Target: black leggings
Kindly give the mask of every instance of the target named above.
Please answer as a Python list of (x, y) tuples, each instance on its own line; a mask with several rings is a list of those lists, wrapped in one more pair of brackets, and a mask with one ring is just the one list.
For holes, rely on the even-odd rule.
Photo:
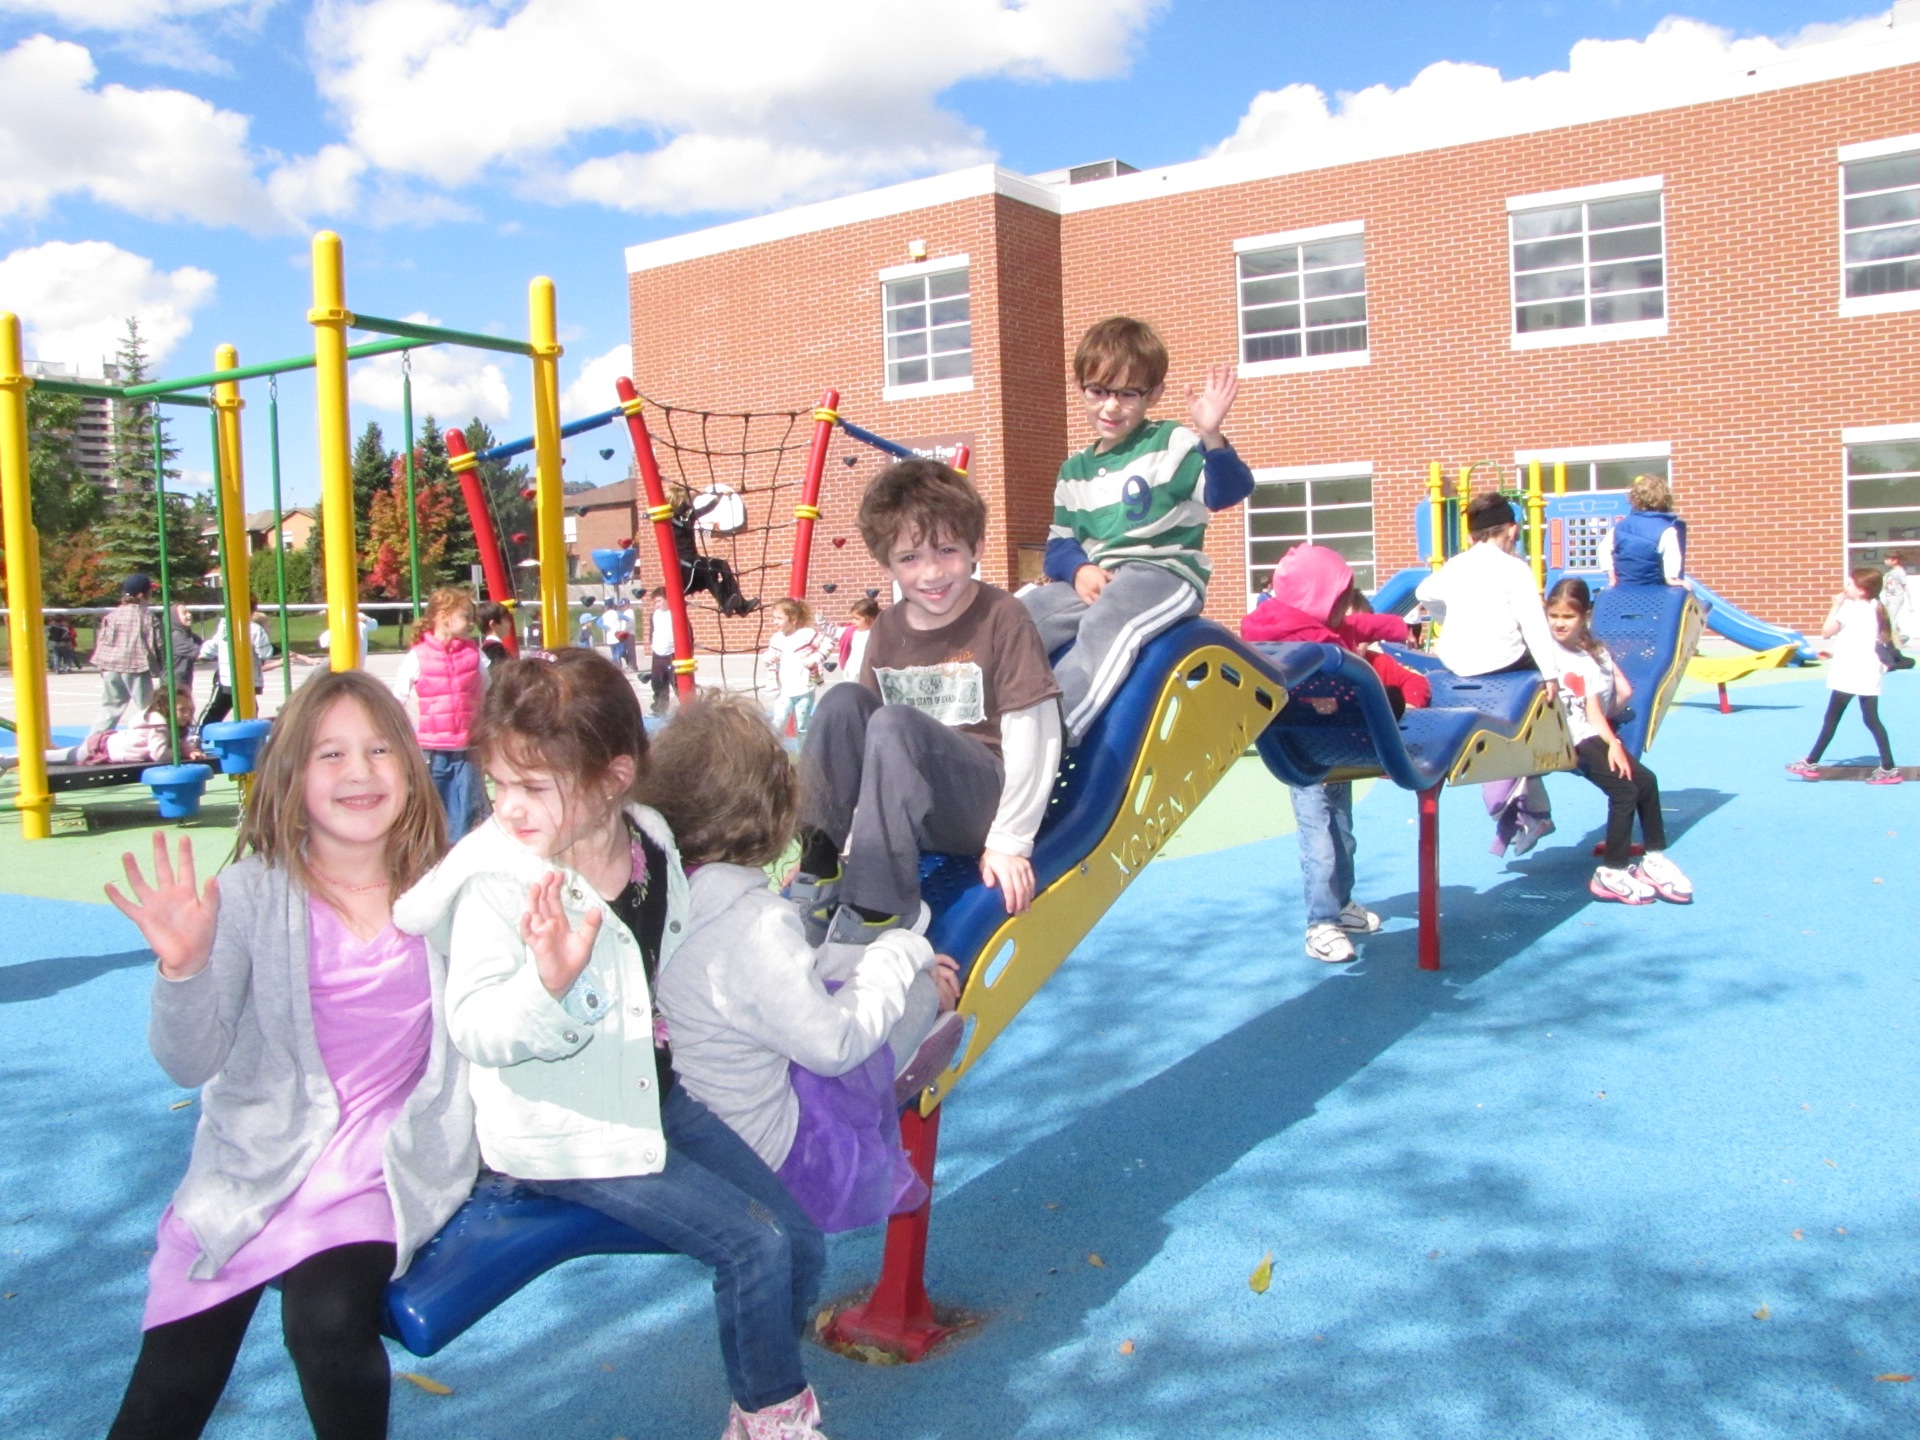
[[(1819, 735), (1807, 758), (1809, 764), (1816, 763), (1834, 737), (1837, 725), (1849, 701), (1857, 697), (1847, 692), (1835, 690), (1830, 692), (1828, 705)], [(1888, 737), (1878, 715), (1878, 696), (1860, 695), (1859, 699), (1863, 721), (1877, 743), (1881, 767), (1888, 769), (1895, 768)]]
[[(300, 1381), (302, 1394), (317, 1440), (384, 1440), (388, 1429), (390, 1366), (379, 1333), (382, 1293), (396, 1261), (391, 1243), (368, 1242), (338, 1246), (307, 1258), (281, 1276), (283, 1336)], [(248, 1290), (210, 1309), (146, 1330), (137, 1363), (107, 1440), (196, 1440), (222, 1394), (264, 1286)]]
[(1608, 766), (1606, 741), (1596, 735), (1580, 742), (1575, 748), (1580, 772), (1605, 793), (1609, 804), (1603, 864), (1612, 869), (1624, 868), (1629, 861), (1633, 821), (1637, 813), (1646, 850), (1664, 850), (1666, 843), (1656, 775), (1639, 762), (1631, 762), (1629, 777), (1620, 777)]

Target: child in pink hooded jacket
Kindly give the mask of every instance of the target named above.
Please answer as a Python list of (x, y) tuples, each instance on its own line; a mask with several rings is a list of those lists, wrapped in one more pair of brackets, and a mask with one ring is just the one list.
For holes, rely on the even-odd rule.
[[(1242, 636), (1251, 641), (1334, 643), (1363, 654), (1379, 675), (1398, 714), (1408, 704), (1423, 708), (1431, 697), (1426, 680), (1385, 655), (1360, 649), (1373, 641), (1406, 641), (1409, 629), (1400, 617), (1372, 614), (1355, 586), (1350, 566), (1332, 549), (1308, 544), (1289, 550), (1271, 579), (1269, 596), (1242, 621)], [(1349, 781), (1308, 786), (1288, 786), (1296, 820), (1307, 916), (1305, 951), (1310, 958), (1335, 964), (1357, 958), (1351, 935), (1378, 930), (1380, 917), (1353, 899), (1355, 843), (1352, 822), (1352, 788)], [(1307, 700), (1317, 708), (1338, 703), (1331, 700)]]

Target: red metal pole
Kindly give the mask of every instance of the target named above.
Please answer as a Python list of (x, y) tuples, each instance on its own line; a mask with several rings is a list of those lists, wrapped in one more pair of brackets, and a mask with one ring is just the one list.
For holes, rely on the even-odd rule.
[(1728, 690), (1726, 684), (1723, 682), (1718, 684), (1718, 699), (1720, 713), (1725, 714), (1733, 713)]
[(819, 497), (831, 436), (838, 417), (839, 391), (827, 389), (814, 413), (815, 429), (808, 458), (801, 499), (795, 510), (796, 526), (788, 594), (791, 598), (802, 599), (806, 596), (811, 545), (815, 522), (820, 518)]
[(1422, 970), (1436, 971), (1440, 969), (1439, 887), (1438, 870), (1438, 809), (1441, 784), (1417, 792), (1418, 819), (1418, 965)]
[[(931, 1196), (915, 1211), (889, 1219), (881, 1274), (867, 1302), (840, 1312), (829, 1329), (829, 1337), (837, 1342), (867, 1345), (899, 1354), (909, 1362), (917, 1361), (951, 1331), (936, 1321), (924, 1284), (924, 1267), (930, 1219)], [(901, 1138), (916, 1171), (931, 1190), (941, 1110), (923, 1119), (916, 1105), (901, 1115)]]
[[(450, 428), (443, 432), (451, 471), (457, 476), (473, 529), (490, 599), (512, 609), (516, 599), (500, 542), (492, 520), (491, 510), (478, 469), (480, 461), (470, 449), (463, 431)], [(516, 624), (515, 635), (506, 642), (515, 655), (519, 654)], [(543, 637), (549, 647), (556, 643), (553, 637)]]
[(628, 377), (619, 377), (614, 384), (625, 417), (647, 503), (645, 513), (653, 528), (662, 566), (663, 583), (674, 633), (676, 689), (684, 699), (693, 693), (695, 666), (692, 631), (687, 609), (680, 561), (672, 523), (673, 508), (667, 499), (651, 439), (642, 413), (644, 404)]

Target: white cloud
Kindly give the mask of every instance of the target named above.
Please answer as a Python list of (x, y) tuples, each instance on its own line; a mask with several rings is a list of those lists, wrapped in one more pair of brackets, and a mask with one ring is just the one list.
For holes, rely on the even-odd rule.
[[(463, 426), (475, 416), (495, 426), (511, 418), (512, 400), (507, 378), (497, 357), (492, 353), (450, 346), (426, 346), (411, 352), (412, 406), (416, 426), (430, 414), (443, 424)], [(398, 352), (354, 362), (349, 376), (352, 401), (399, 415), (403, 407), (403, 356)], [(427, 314), (417, 312), (400, 318), (420, 324), (438, 325), (443, 322)]]
[(1425, 148), (1572, 124), (1710, 97), (1727, 75), (1774, 65), (1802, 46), (1885, 34), (1885, 15), (1844, 24), (1810, 26), (1788, 39), (1737, 38), (1728, 30), (1683, 17), (1668, 17), (1644, 40), (1581, 40), (1571, 48), (1567, 70), (1508, 80), (1490, 66), (1444, 61), (1426, 67), (1402, 88), (1379, 85), (1337, 96), (1333, 104), (1315, 85), (1295, 84), (1257, 94), (1232, 134), (1208, 153), (1218, 155), (1282, 149), (1297, 166), (1334, 164), (1363, 155), (1394, 151), (1416, 141)]
[(280, 220), (254, 174), (254, 160), (247, 148), (248, 119), (181, 90), (137, 90), (117, 84), (98, 85), (93, 58), (84, 47), (43, 36), (31, 36), (0, 55), (0, 215), (41, 215), (58, 196), (77, 193), (152, 221), (184, 220), (261, 230)]
[[(509, 11), (490, 0), (319, 0), (309, 29), (318, 79), (354, 147), (381, 169), (459, 187), (492, 169), (559, 171), (559, 178), (527, 182), (535, 193), (653, 211), (756, 210), (979, 160), (989, 153), (980, 135), (933, 99), (961, 80), (997, 76), (1085, 79), (1118, 74), (1161, 0), (919, 0), (905, 16), (896, 0), (842, 0), (828, 9), (780, 0), (738, 0), (726, 5), (634, 5), (631, 0), (528, 0)], [(653, 143), (578, 160), (576, 148), (598, 140), (629, 148), (636, 133)]]
[(64, 363), (83, 373), (97, 374), (101, 361), (115, 355), (128, 315), (139, 319), (149, 359), (156, 367), (191, 330), (193, 312), (213, 299), (217, 281), (212, 273), (190, 266), (163, 272), (149, 259), (101, 241), (48, 243), (12, 252), (0, 260), (0, 308), (19, 314), (26, 332), (26, 349), (33, 358)]
[(620, 377), (631, 377), (632, 370), (630, 346), (624, 343), (586, 361), (574, 381), (563, 389), (561, 400), (562, 421), (569, 421), (607, 410), (618, 404), (613, 383)]
[(104, 31), (137, 30), (172, 20), (188, 19), (223, 10), (266, 8), (257, 0), (0, 0), (0, 12), (51, 17), (72, 28)]

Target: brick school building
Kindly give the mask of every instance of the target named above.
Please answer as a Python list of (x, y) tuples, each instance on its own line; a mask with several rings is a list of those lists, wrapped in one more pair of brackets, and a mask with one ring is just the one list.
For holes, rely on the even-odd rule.
[[(1238, 360), (1244, 384), (1226, 431), (1262, 482), (1250, 502), (1213, 519), (1208, 614), (1232, 624), (1288, 545), (1311, 539), (1343, 551), (1368, 587), (1417, 562), (1412, 513), (1426, 498), (1428, 465), (1485, 462), (1477, 486), (1519, 487), (1528, 459), (1566, 464), (1569, 489), (1621, 487), (1642, 470), (1667, 473), (1690, 526), (1689, 568), (1731, 602), (1780, 625), (1816, 626), (1846, 567), (1920, 549), (1920, 23), (1859, 43), (1799, 47), (1771, 67), (1704, 78), (1686, 102), (1439, 147), (1357, 147), (1337, 163), (1291, 164), (1284, 149), (1226, 155), (1139, 173), (1114, 162), (1030, 178), (986, 165), (631, 247), (628, 254), (635, 384), (649, 397), (708, 411), (805, 411), (832, 385), (847, 419), (920, 449), (971, 446), (973, 475), (992, 511), (982, 573), (1002, 585), (1036, 575), (1059, 462), (1091, 439), (1071, 376), (1072, 347), (1089, 323), (1115, 312), (1147, 318), (1167, 337), (1174, 365), (1158, 414), (1184, 419), (1184, 388), (1208, 362)], [(881, 579), (853, 527), (859, 494), (878, 457), (838, 436), (828, 471), (808, 597), (828, 619)], [(766, 508), (786, 527), (795, 495), (781, 489)], [(799, 453), (781, 455), (779, 484), (798, 480)]]

